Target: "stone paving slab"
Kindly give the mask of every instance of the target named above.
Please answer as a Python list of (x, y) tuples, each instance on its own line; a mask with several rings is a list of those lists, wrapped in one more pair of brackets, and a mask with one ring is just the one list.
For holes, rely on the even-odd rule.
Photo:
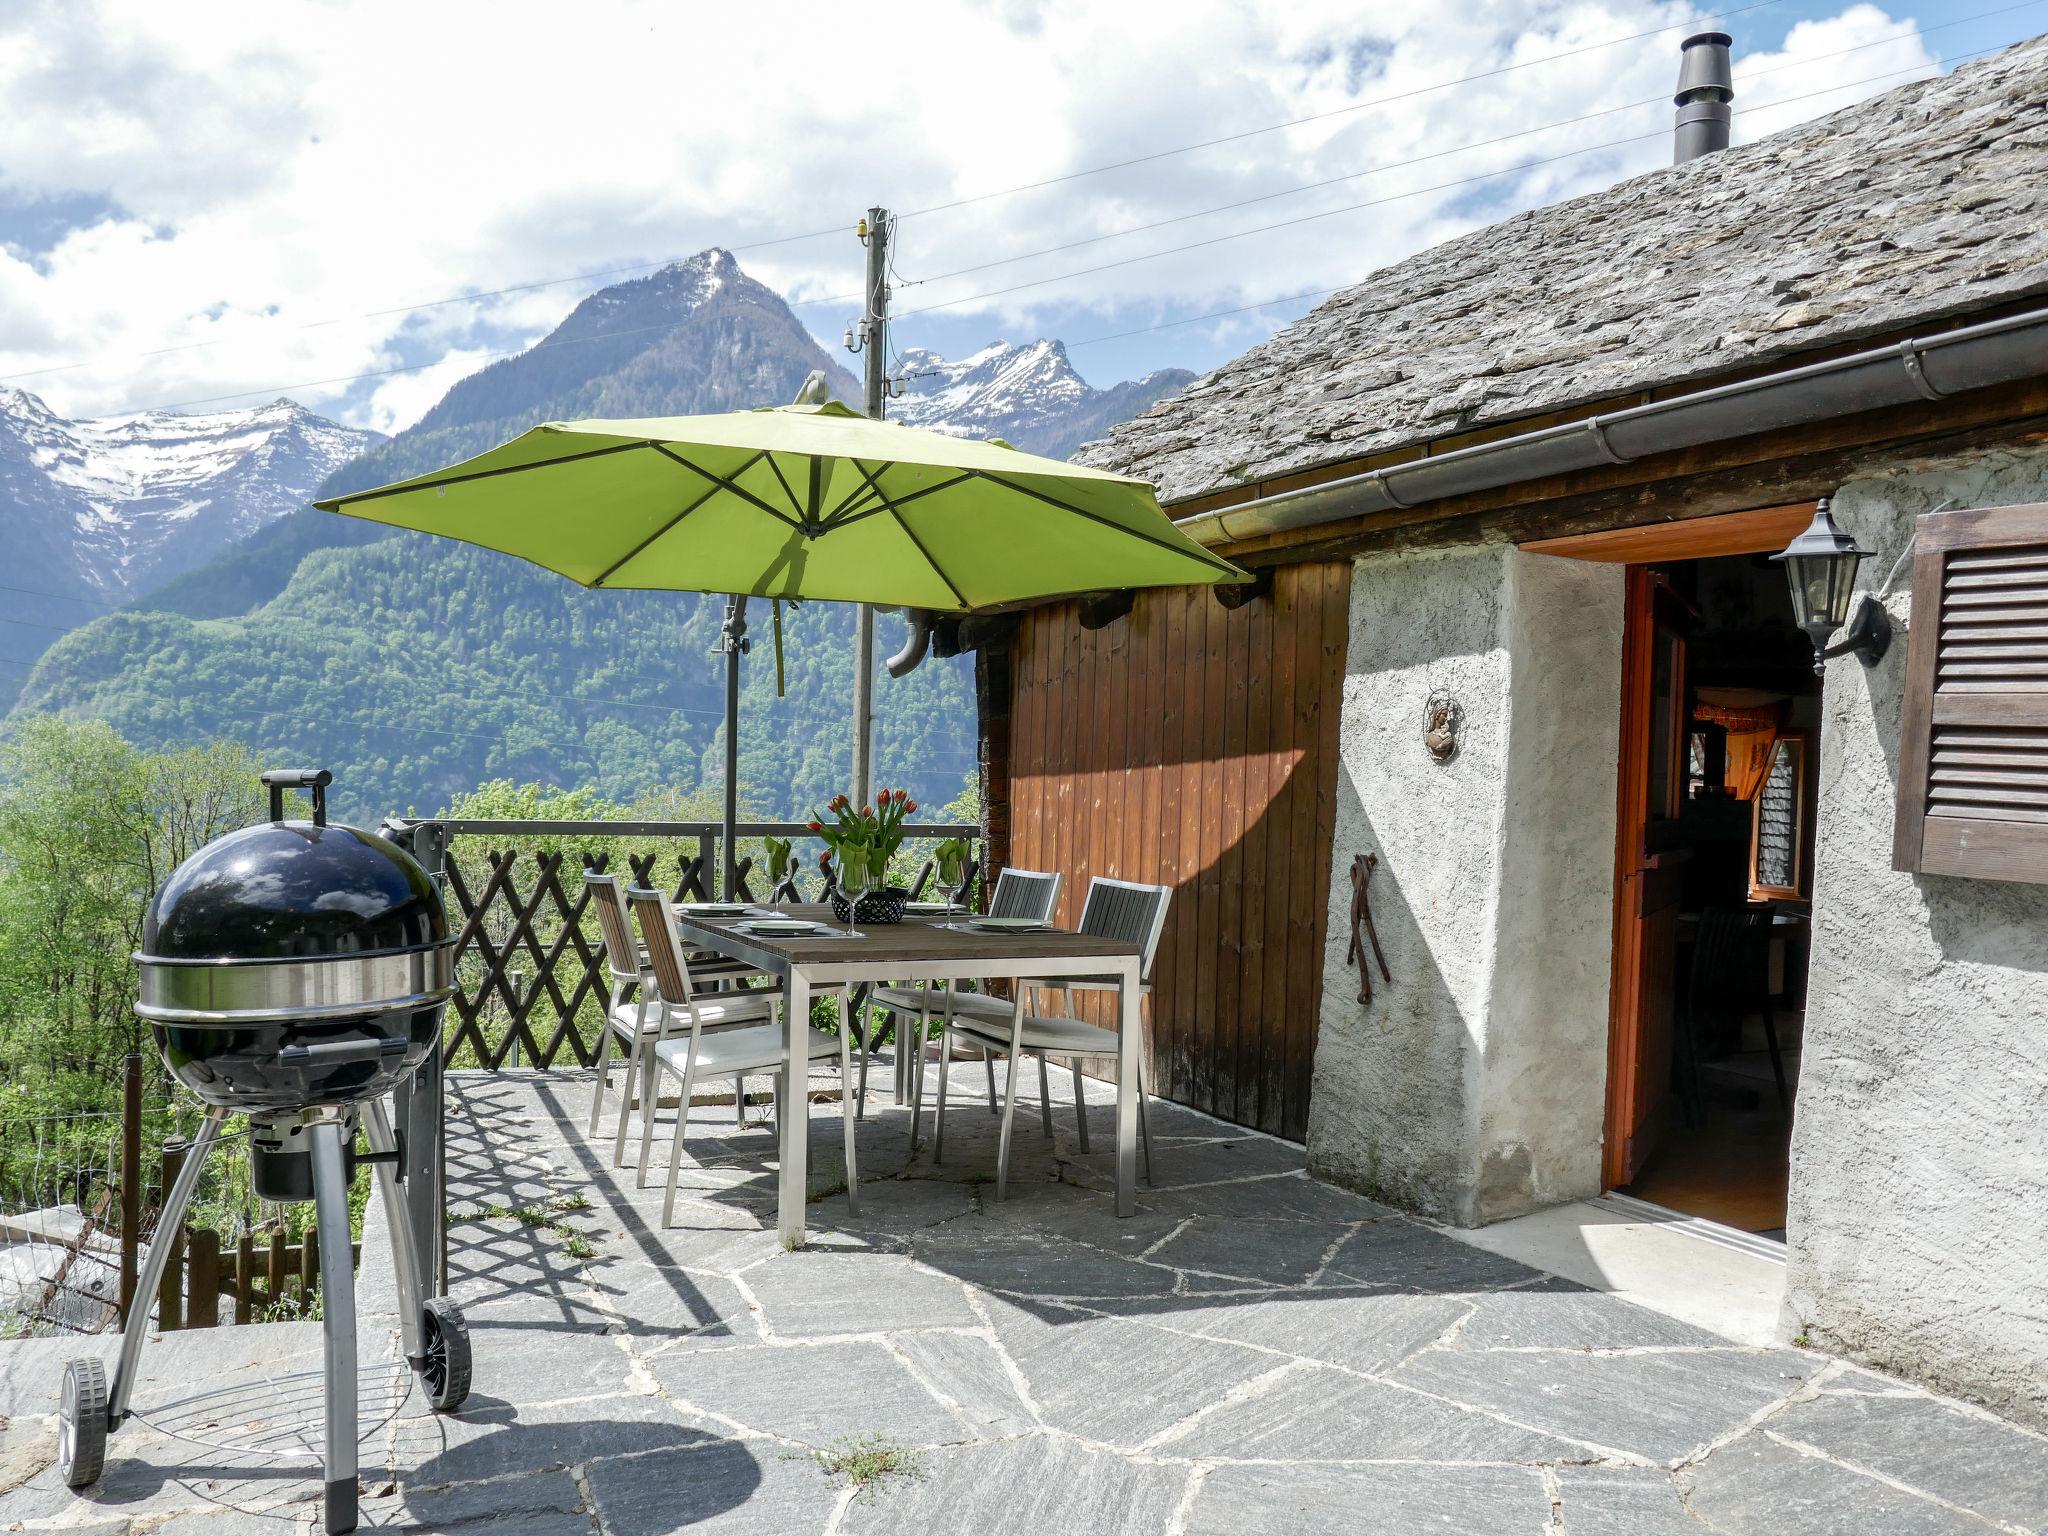
[[(610, 1114), (598, 1139), (586, 1135), (590, 1073), (456, 1074), (450, 1081), (450, 1192), (452, 1276), (471, 1318), (476, 1388), (463, 1412), (438, 1418), (414, 1395), (364, 1427), (365, 1526), (493, 1536), (663, 1536), (670, 1532), (1232, 1536), (1349, 1530), (1621, 1536), (2048, 1532), (2048, 1439), (1810, 1350), (1751, 1350), (1511, 1262), (1305, 1175), (1300, 1149), (1167, 1105), (1155, 1120), (1158, 1184), (1140, 1186), (1137, 1216), (1117, 1219), (1109, 1196), (1110, 1090), (1087, 1085), (1093, 1150), (1081, 1155), (1068, 1078), (1046, 1139), (1026, 1076), (1007, 1202), (994, 1200), (995, 1136), (978, 1062), (956, 1067), (944, 1163), (931, 1159), (929, 1106), (919, 1153), (880, 1062), (860, 1134), (861, 1211), (833, 1183), (837, 1104), (811, 1105), (815, 1179), (808, 1247), (789, 1254), (777, 1240), (773, 1136), (713, 1105), (691, 1112), (673, 1224), (660, 1220), (673, 1107), (662, 1109), (649, 1188), (611, 1163)], [(69, 1340), (0, 1343), (0, 1532), (297, 1536), (317, 1527), (318, 1468), (199, 1445), (138, 1421), (113, 1438), (104, 1481), (82, 1498), (56, 1482), (50, 1412)], [(318, 1366), (318, 1325), (284, 1324), (162, 1336), (145, 1350), (144, 1413), (198, 1415)], [(365, 1372), (396, 1370), (388, 1254), (373, 1221), (360, 1284)], [(859, 1486), (844, 1456), (863, 1438), (893, 1472)]]
[(1490, 1466), (1223, 1466), (1207, 1472), (1184, 1528), (1188, 1536), (1300, 1536), (1313, 1532), (1542, 1532), (1551, 1507), (1536, 1468)]

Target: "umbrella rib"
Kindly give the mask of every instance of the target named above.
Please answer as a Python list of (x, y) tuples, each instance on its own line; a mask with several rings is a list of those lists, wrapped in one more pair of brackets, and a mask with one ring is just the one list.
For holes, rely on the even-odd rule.
[[(878, 471), (872, 472), (857, 460), (852, 460), (855, 468), (881, 505), (844, 520), (850, 522), (886, 509), (934, 572), (948, 588), (961, 608), (966, 609), (972, 606), (923, 541), (911, 527), (901, 511), (901, 503), (889, 497), (879, 484)], [(904, 499), (914, 499), (920, 492)]]
[(972, 607), (957, 585), (945, 571), (931, 551), (913, 530), (898, 508), (891, 503), (887, 509), (922, 556), (951, 592), (960, 608), (964, 610)]
[(879, 494), (874, 480), (865, 466), (856, 458), (848, 458), (863, 482), (850, 491), (823, 519), (827, 526), (835, 525), (855, 507), (872, 495)]
[[(927, 496), (951, 489), (970, 480), (981, 477), (977, 471), (964, 471), (953, 478), (892, 499), (882, 492), (869, 472), (855, 460), (855, 467), (885, 506), (903, 506)], [(881, 508), (873, 508), (856, 515), (867, 516)], [(828, 526), (838, 526), (834, 523)]]
[(323, 509), (332, 510), (351, 504), (510, 474), (542, 469), (654, 446), (648, 443), (635, 441), (575, 453), (525, 464), (512, 465), (448, 476), (425, 482), (406, 482), (336, 497), (315, 504)]
[(796, 494), (781, 470), (772, 451), (769, 451), (766, 455), (768, 465), (780, 485), (792, 508), (799, 508), (800, 504)]
[(642, 553), (718, 492), (720, 488), (714, 484), (644, 539), (625, 555), (596, 576), (588, 585), (592, 588), (600, 588), (611, 576)]
[[(793, 529), (801, 530), (801, 524), (727, 477), (719, 475), (689, 460), (662, 443), (650, 444), (667, 458), (750, 504)], [(743, 473), (769, 454), (764, 449), (740, 467), (739, 473)]]
[(1242, 576), (1235, 567), (1197, 548), (1192, 550), (1125, 525), (1027, 486), (1010, 481), (1000, 476), (974, 470), (969, 473), (1013, 491), (1186, 558), (1197, 560), (1210, 567), (1233, 576)]

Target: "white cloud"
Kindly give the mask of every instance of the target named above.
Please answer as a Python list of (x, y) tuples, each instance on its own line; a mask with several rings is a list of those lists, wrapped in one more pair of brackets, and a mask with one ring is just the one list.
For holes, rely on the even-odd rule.
[[(1320, 0), (1253, 8), (1223, 0), (1103, 5), (1077, 0), (880, 13), (861, 6), (791, 12), (586, 0), (565, 14), (481, 3), (70, 4), (49, 0), (0, 15), (0, 204), (85, 196), (119, 210), (40, 251), (0, 251), (0, 377), (89, 359), (89, 365), (18, 381), (78, 415), (326, 381), (446, 352), (438, 368), (372, 385), (294, 388), (300, 399), (386, 428), (409, 420), (481, 354), (545, 331), (590, 285), (565, 285), (418, 312), (360, 316), (447, 295), (829, 227), (831, 237), (740, 252), (747, 269), (798, 300), (845, 293), (859, 282), (851, 223), (872, 200), (912, 210), (1184, 143), (1422, 90), (1396, 102), (1036, 191), (903, 220), (897, 305), (979, 317), (989, 334), (1095, 333), (1337, 285), (1511, 207), (1588, 190), (1666, 161), (1678, 30), (1434, 92), (1425, 86), (1578, 48), (1700, 15), (1668, 0), (1499, 0), (1480, 6), (1387, 8)], [(1798, 24), (1779, 53), (1747, 60), (1742, 97), (1767, 100), (1927, 60), (1918, 38), (1821, 59), (1913, 25), (1858, 2), (1831, 20)], [(944, 281), (915, 279), (1335, 176), (1343, 183)], [(1310, 213), (1383, 198), (1378, 205), (987, 300), (975, 295)], [(1890, 80), (1770, 111), (1766, 130), (1836, 107)], [(1630, 103), (1628, 109), (1474, 149), (1460, 146)], [(819, 334), (837, 334), (851, 304), (800, 310)], [(1256, 315), (1217, 329), (1234, 342), (1259, 332)]]
[(449, 351), (430, 367), (392, 376), (374, 388), (363, 411), (363, 424), (377, 431), (394, 434), (417, 421), (458, 381), (476, 371), (496, 355), (489, 349), (458, 349)]

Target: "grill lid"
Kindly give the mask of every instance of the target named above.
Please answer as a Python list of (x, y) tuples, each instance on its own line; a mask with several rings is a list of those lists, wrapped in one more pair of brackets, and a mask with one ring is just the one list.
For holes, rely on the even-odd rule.
[[(271, 793), (272, 821), (227, 834), (196, 852), (176, 869), (154, 897), (144, 919), (141, 958), (146, 961), (244, 962), (351, 957), (440, 947), (450, 936), (443, 902), (431, 878), (407, 852), (376, 834), (325, 820), (324, 791), (332, 776), (325, 769), (272, 771), (262, 776)], [(308, 787), (315, 797), (312, 820), (284, 820), (282, 798), (286, 787)]]

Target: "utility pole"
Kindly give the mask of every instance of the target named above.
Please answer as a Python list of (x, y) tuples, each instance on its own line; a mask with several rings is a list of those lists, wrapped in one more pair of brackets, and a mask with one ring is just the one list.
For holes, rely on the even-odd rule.
[[(884, 418), (889, 391), (887, 369), (887, 319), (889, 299), (887, 253), (894, 222), (886, 209), (871, 206), (862, 225), (866, 246), (866, 284), (859, 343), (865, 354), (865, 414), (876, 421)], [(853, 712), (852, 798), (856, 808), (871, 805), (875, 618), (872, 606), (862, 603), (857, 610)]]

